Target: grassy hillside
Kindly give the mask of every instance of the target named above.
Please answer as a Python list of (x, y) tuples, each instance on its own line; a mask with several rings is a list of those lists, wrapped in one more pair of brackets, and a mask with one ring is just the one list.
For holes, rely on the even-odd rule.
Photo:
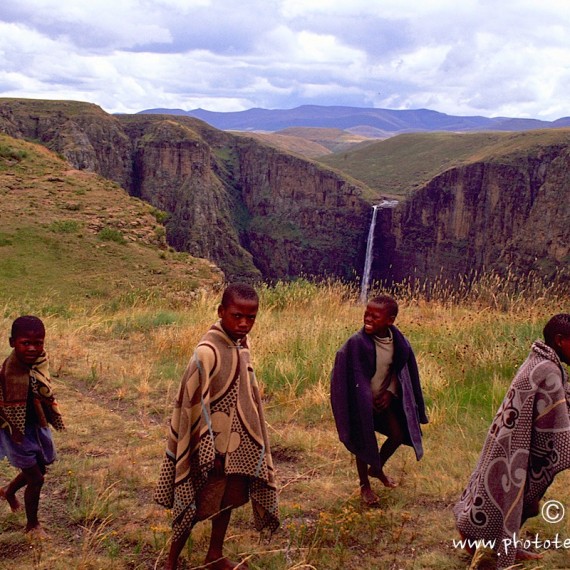
[(251, 138), (283, 151), (294, 153), (301, 156), (309, 158), (314, 158), (331, 152), (328, 148), (316, 142), (300, 137), (279, 134), (277, 133), (261, 133), (232, 131), (232, 134)]
[(523, 132), (496, 132), (467, 134), (451, 133), (424, 133), (404, 134), (382, 141), (357, 147), (349, 151), (329, 154), (318, 159), (322, 162), (365, 183), (376, 192), (378, 196), (406, 196), (445, 170), (459, 165), (482, 160), (502, 160), (509, 155), (525, 154), (532, 147), (555, 144), (570, 145), (570, 131), (566, 128)]
[(310, 159), (323, 156), (333, 152), (339, 152), (354, 148), (357, 144), (374, 142), (362, 135), (339, 129), (303, 127), (293, 127), (272, 133), (234, 132), (233, 134), (252, 137), (284, 151), (291, 152)]
[[(431, 422), (424, 428), (425, 457), (418, 464), (409, 448), (401, 448), (387, 465), (387, 471), (399, 481), (399, 488), (389, 490), (373, 482), (382, 502), (380, 509), (366, 509), (360, 505), (355, 463), (338, 441), (329, 405), (329, 372), (337, 349), (361, 324), (363, 308), (357, 302), (357, 291), (336, 283), (316, 285), (303, 281), (261, 289), (261, 311), (252, 333), (254, 364), (263, 389), (278, 482), (282, 527), (269, 542), (252, 530), (250, 507), (242, 507), (233, 515), (226, 544), (229, 556), (247, 560), (252, 570), (381, 570), (464, 570), (470, 558), (452, 545), (456, 537), (451, 509), (463, 489), (474, 466), (491, 419), (515, 371), (550, 314), (567, 308), (567, 295), (555, 288), (528, 291), (528, 297), (513, 295), (504, 281), (483, 280), (466, 296), (446, 295), (443, 289), (428, 302), (419, 291), (399, 290), (401, 309), (397, 322), (416, 350)], [(0, 502), (0, 570), (49, 570), (151, 569), (163, 567), (170, 534), (169, 513), (152, 503), (152, 494), (163, 455), (167, 421), (179, 379), (200, 335), (214, 320), (219, 296), (206, 293), (178, 311), (158, 299), (135, 306), (124, 304), (93, 314), (48, 315), (45, 319), (56, 388), (67, 425), (66, 432), (54, 434), (61, 458), (48, 471), (39, 514), (50, 534), (48, 542), (30, 545), (23, 534), (24, 516), (12, 513)], [(199, 523), (184, 554), (180, 569), (198, 568), (207, 546), (209, 524)], [(556, 532), (568, 537), (568, 522), (547, 525), (539, 516), (528, 523), (525, 531), (549, 540)], [(527, 563), (525, 569), (567, 568), (567, 552), (550, 548), (541, 564)], [(560, 474), (546, 496), (570, 505), (567, 473)], [(4, 461), (0, 465), (0, 484), (15, 474)], [(0, 330), (7, 332), (11, 318), (0, 317)], [(0, 359), (9, 353), (7, 343), (0, 345)], [(5, 304), (4, 314), (11, 313), (11, 305)]]
[(48, 118), (54, 115), (54, 104), (61, 114), (73, 118), (91, 115), (103, 120), (110, 115), (104, 111), (98, 105), (81, 101), (65, 100), (52, 100), (21, 98), (9, 98), (1, 97), (0, 102), (9, 104), (15, 106), (19, 106), (33, 113), (33, 120)]
[(299, 127), (291, 127), (277, 132), (277, 134), (300, 138), (315, 142), (323, 146), (333, 152), (338, 152), (350, 149), (360, 143), (371, 142), (369, 138), (346, 130), (331, 128)]
[(155, 295), (186, 299), (204, 285), (219, 280), (219, 273), (209, 262), (171, 251), (165, 246), (163, 220), (163, 213), (132, 197), (115, 184), (92, 173), (70, 169), (68, 164), (43, 147), (0, 135), (0, 297), (14, 307), (31, 308), (48, 300), (52, 310), (72, 304), (89, 306), (116, 302), (118, 297), (131, 297)]

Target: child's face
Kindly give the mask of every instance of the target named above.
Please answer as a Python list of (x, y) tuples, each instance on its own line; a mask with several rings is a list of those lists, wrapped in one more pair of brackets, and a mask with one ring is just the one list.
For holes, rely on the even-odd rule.
[(556, 351), (561, 361), (567, 364), (570, 364), (570, 336), (557, 335), (555, 340), (556, 346)]
[(387, 306), (383, 305), (379, 305), (371, 302), (367, 306), (364, 315), (364, 330), (366, 334), (385, 336), (387, 335), (388, 327), (393, 324), (395, 320), (395, 316), (390, 314)]
[(220, 317), (222, 326), (228, 335), (234, 340), (242, 340), (250, 331), (254, 324), (258, 310), (258, 302), (253, 300), (246, 300), (237, 298), (231, 300), (227, 306), (220, 305), (218, 309), (218, 316)]
[(22, 363), (26, 365), (32, 365), (42, 353), (44, 348), (45, 334), (37, 331), (25, 331), (20, 333), (15, 337), (10, 337), (10, 345), (14, 350), (16, 358)]

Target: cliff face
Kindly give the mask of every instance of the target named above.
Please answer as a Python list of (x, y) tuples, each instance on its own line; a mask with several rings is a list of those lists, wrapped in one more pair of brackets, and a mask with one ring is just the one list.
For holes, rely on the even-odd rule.
[(252, 256), (243, 245), (239, 229), (239, 214), (243, 207), (230, 183), (218, 174), (219, 169), (213, 147), (204, 139), (191, 121), (183, 124), (164, 118), (156, 119), (125, 117), (122, 122), (133, 144), (133, 171), (130, 192), (169, 214), (166, 224), (169, 244), (177, 249), (213, 260), (232, 278), (259, 278), (261, 274), (253, 262)]
[(520, 272), (535, 271), (548, 276), (558, 269), (568, 267), (570, 260), (570, 207), (568, 200), (570, 185), (570, 135), (566, 133), (560, 137), (567, 140), (562, 144), (537, 147), (525, 155), (516, 153), (466, 165), (443, 173), (417, 192), (408, 202), (402, 204), (392, 212), (385, 212), (377, 233), (379, 242), (383, 245), (386, 261), (377, 260), (375, 264), (375, 277), (399, 279), (409, 275), (432, 277), (439, 274), (451, 279), (458, 274), (486, 268), (504, 269), (508, 264)]
[[(37, 140), (59, 153), (76, 168), (94, 171), (117, 182), (132, 194), (167, 212), (167, 242), (174, 247), (211, 260), (221, 267), (229, 279), (286, 278), (304, 274), (350, 278), (360, 275), (364, 264), (364, 252), (372, 208), (362, 196), (363, 187), (318, 164), (278, 150), (253, 139), (220, 131), (189, 117), (141, 115), (110, 116), (96, 106), (84, 103), (0, 99), (0, 130), (12, 136)], [(522, 271), (535, 270), (547, 275), (569, 263), (570, 130), (550, 131), (549, 138), (521, 133), (509, 146), (447, 171), (430, 181), (397, 207), (379, 210), (371, 278), (393, 280), (415, 275), (428, 278), (441, 274), (449, 278), (468, 271), (512, 265)]]
[(360, 196), (362, 189), (331, 171), (248, 138), (219, 131), (196, 119), (183, 117), (136, 115), (110, 116), (94, 105), (82, 103), (0, 99), (0, 130), (12, 136), (38, 140), (61, 155), (76, 168), (94, 171), (117, 182), (132, 194), (167, 212), (167, 241), (174, 247), (211, 260), (218, 264), (230, 279), (285, 278), (302, 274), (351, 277), (356, 258), (361, 257), (363, 237), (367, 230), (368, 205)]
[(248, 138), (234, 136), (211, 128), (196, 120), (184, 118), (133, 116), (120, 119), (134, 146), (131, 192), (171, 214), (167, 223), (169, 243), (175, 247), (215, 261), (231, 278), (285, 278), (302, 274), (347, 276), (359, 251), (366, 225), (367, 204), (360, 198), (361, 189), (331, 171)]
[(370, 207), (361, 197), (361, 189), (328, 170), (313, 163), (254, 144), (243, 142), (238, 146), (239, 166), (239, 182), (245, 204), (251, 216), (246, 232), (249, 249), (253, 254), (257, 265), (265, 276), (272, 277), (307, 274), (353, 277), (352, 271), (363, 252), (362, 248), (367, 229)]
[(69, 101), (54, 101), (14, 99), (0, 99), (0, 131), (15, 138), (25, 138), (43, 144), (69, 161), (75, 168), (95, 172), (115, 181), (126, 188), (130, 182), (131, 162), (131, 144), (116, 118), (106, 113), (99, 107), (93, 104)]

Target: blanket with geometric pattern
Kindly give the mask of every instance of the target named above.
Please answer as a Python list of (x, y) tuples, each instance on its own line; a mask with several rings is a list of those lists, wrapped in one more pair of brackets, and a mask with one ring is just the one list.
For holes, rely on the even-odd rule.
[(178, 537), (196, 523), (196, 501), (199, 492), (204, 486), (217, 458), (222, 463), (225, 475), (232, 474), (246, 476), (249, 481), (249, 494), (253, 510), (255, 527), (259, 530), (266, 528), (273, 532), (279, 525), (275, 477), (260, 394), (251, 363), (246, 338), (237, 344), (228, 336), (218, 322), (210, 328), (199, 343), (183, 376), (170, 423), (167, 447), (154, 497), (158, 503), (172, 510), (174, 538)]
[(459, 501), (454, 508), (457, 528), (467, 539), (492, 541), (498, 557), (498, 568), (506, 568), (515, 562), (516, 540), (520, 538), (520, 529), (525, 519), (538, 513), (538, 505), (557, 473), (570, 467), (570, 431), (568, 378), (556, 353), (546, 343), (535, 341), (529, 355), (515, 376), (490, 428), (476, 467)]
[(7, 430), (14, 441), (18, 442), (22, 440), (25, 429), (28, 398), (30, 391), (36, 417), (41, 427), (46, 427), (50, 423), (57, 431), (65, 428), (52, 388), (49, 370), (49, 361), (45, 351), (39, 356), (31, 367), (21, 363), (12, 352), (0, 367), (0, 428)]

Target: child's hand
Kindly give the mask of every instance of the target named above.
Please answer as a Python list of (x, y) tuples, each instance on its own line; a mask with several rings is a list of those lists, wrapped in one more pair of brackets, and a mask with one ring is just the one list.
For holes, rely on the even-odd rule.
[(392, 400), (393, 396), (392, 392), (386, 390), (374, 399), (374, 408), (379, 411), (384, 410), (388, 408)]

